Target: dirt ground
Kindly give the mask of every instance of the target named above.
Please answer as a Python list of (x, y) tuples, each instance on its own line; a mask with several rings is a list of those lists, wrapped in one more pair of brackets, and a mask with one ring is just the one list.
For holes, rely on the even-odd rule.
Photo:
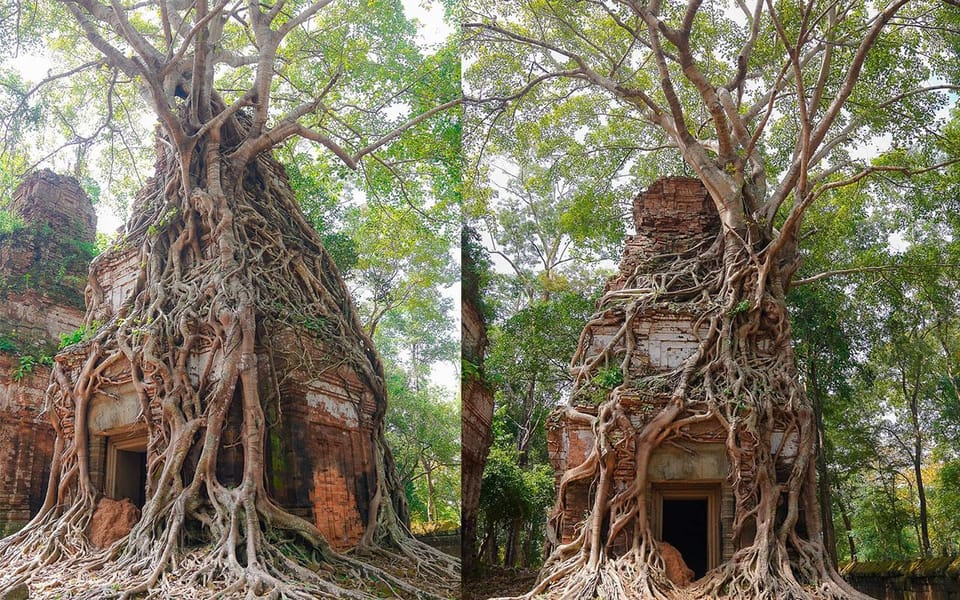
[(486, 600), (490, 598), (521, 595), (531, 590), (536, 582), (537, 574), (537, 569), (514, 569), (503, 567), (484, 566), (479, 578), (472, 581), (464, 581), (463, 588), (463, 600)]

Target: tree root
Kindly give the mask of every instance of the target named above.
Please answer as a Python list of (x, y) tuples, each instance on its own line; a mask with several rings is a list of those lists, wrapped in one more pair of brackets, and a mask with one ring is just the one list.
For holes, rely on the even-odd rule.
[[(404, 527), (408, 512), (384, 433), (386, 397), (382, 364), (360, 323), (344, 283), (313, 228), (302, 217), (282, 167), (265, 153), (239, 165), (230, 159), (250, 120), (239, 112), (188, 149), (159, 144), (156, 177), (139, 193), (123, 244), (139, 248), (140, 270), (130, 297), (115, 312), (91, 275), (86, 323), (105, 320), (93, 339), (58, 355), (45, 405), (58, 437), (45, 507), (23, 530), (0, 542), (0, 590), (25, 581), (38, 590), (69, 590), (73, 598), (371, 598), (375, 597), (436, 598), (451, 595), (459, 583), (459, 561), (413, 540)], [(367, 397), (353, 399), (369, 454), (367, 517), (361, 550), (354, 555), (335, 553), (313, 523), (289, 513), (275, 503), (267, 489), (265, 405), (280, 403), (279, 382), (296, 368), (308, 374), (347, 368), (361, 384)], [(147, 498), (140, 520), (127, 537), (104, 549), (92, 547), (86, 533), (101, 492), (91, 480), (87, 411), (95, 395), (110, 395), (129, 381), (142, 408), (138, 420), (148, 431)], [(294, 364), (279, 363), (263, 350), (277, 331), (290, 331), (303, 347), (286, 349)], [(241, 480), (225, 479), (219, 465), (228, 447)], [(224, 107), (214, 98), (213, 113)]]
[[(557, 504), (548, 524), (553, 545), (537, 586), (522, 598), (687, 600), (713, 598), (770, 600), (783, 598), (832, 600), (868, 598), (848, 586), (828, 563), (820, 534), (820, 520), (812, 455), (815, 432), (810, 408), (797, 376), (780, 273), (759, 249), (767, 246), (744, 235), (729, 232), (693, 242), (689, 251), (646, 258), (618, 289), (608, 292), (584, 330), (570, 369), (577, 382), (569, 405), (558, 410), (558, 417), (591, 425), (595, 442), (582, 464), (570, 466), (560, 479)], [(661, 445), (699, 441), (691, 426), (710, 422), (724, 435), (735, 507), (733, 530), (725, 533), (742, 544), (733, 556), (695, 582), (681, 588), (669, 580), (650, 521), (647, 493), (649, 457)], [(665, 312), (698, 315), (692, 329), (698, 348), (673, 372), (654, 372), (635, 361), (637, 319)], [(575, 539), (563, 545), (561, 531), (570, 484), (589, 485), (590, 508)], [(625, 380), (595, 408), (580, 401), (579, 393), (588, 387), (599, 369), (619, 364)], [(630, 457), (634, 468), (631, 479), (617, 479), (619, 461)], [(638, 416), (625, 406), (624, 398), (639, 399), (651, 410)], [(795, 445), (796, 455), (782, 456), (789, 438)], [(619, 327), (610, 332), (611, 317)]]

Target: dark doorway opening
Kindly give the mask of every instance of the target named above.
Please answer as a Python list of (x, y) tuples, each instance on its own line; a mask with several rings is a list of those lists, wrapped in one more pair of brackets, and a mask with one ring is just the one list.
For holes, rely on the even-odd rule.
[(699, 579), (707, 572), (709, 561), (708, 529), (709, 521), (707, 498), (697, 499), (678, 499), (664, 498), (662, 505), (662, 540), (672, 545), (679, 551), (688, 567), (694, 571), (694, 579)]
[(117, 499), (129, 498), (138, 508), (142, 508), (145, 502), (146, 474), (146, 452), (117, 450), (116, 457), (116, 491)]
[(144, 431), (135, 430), (130, 432), (109, 437), (107, 446), (106, 477), (105, 494), (115, 500), (128, 499), (140, 509), (144, 506), (146, 498), (147, 476), (147, 437)]

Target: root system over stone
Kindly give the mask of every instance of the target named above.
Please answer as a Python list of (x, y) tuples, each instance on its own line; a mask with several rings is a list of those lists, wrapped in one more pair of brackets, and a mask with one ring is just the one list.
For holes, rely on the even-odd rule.
[[(585, 328), (572, 367), (577, 382), (573, 398), (553, 419), (590, 425), (595, 438), (586, 459), (561, 475), (557, 503), (549, 527), (553, 546), (538, 583), (525, 598), (603, 599), (855, 599), (866, 598), (843, 581), (829, 563), (823, 546), (813, 457), (816, 431), (810, 406), (797, 376), (783, 286), (776, 260), (766, 261), (766, 240), (752, 238), (756, 233), (727, 230), (690, 240), (683, 251), (645, 257), (621, 286), (611, 290), (600, 300), (597, 314)], [(741, 542), (732, 557), (684, 588), (667, 579), (664, 562), (651, 524), (648, 470), (652, 454), (660, 447), (690, 441), (688, 427), (710, 420), (723, 432), (735, 504), (734, 531), (723, 534)], [(634, 320), (662, 312), (695, 315), (696, 350), (671, 372), (649, 372), (632, 363), (637, 343)], [(589, 509), (572, 540), (563, 541), (561, 524), (568, 486), (588, 486)], [(597, 406), (594, 378), (601, 369), (618, 368), (624, 377), (623, 383), (603, 395)], [(660, 399), (638, 424), (624, 401), (638, 395)], [(796, 439), (796, 455), (789, 461), (780, 460), (772, 438), (775, 431)], [(627, 453), (635, 466), (629, 482), (617, 477), (618, 461)], [(597, 333), (599, 326), (613, 321), (620, 325), (613, 335)]]
[[(0, 542), (0, 590), (25, 582), (44, 595), (69, 590), (73, 598), (137, 597), (300, 598), (435, 597), (452, 595), (459, 584), (459, 562), (413, 539), (403, 527), (408, 512), (384, 435), (385, 390), (381, 362), (363, 329), (338, 271), (299, 209), (281, 166), (266, 153), (246, 158), (240, 148), (248, 122), (238, 112), (182, 149), (160, 140), (156, 175), (139, 195), (121, 245), (139, 248), (139, 271), (133, 292), (91, 339), (58, 355), (47, 395), (47, 411), (58, 434), (47, 495), (41, 511), (24, 529)], [(375, 476), (369, 483), (367, 522), (360, 546), (345, 554), (333, 550), (313, 523), (284, 510), (268, 494), (264, 406), (278, 400), (280, 372), (257, 353), (278, 330), (305, 333), (309, 322), (323, 356), (302, 349), (304, 366), (315, 372), (347, 367), (371, 394), (376, 407), (367, 428)], [(92, 398), (117, 383), (118, 372), (131, 381), (141, 405), (138, 421), (148, 429), (147, 495), (140, 519), (129, 535), (102, 550), (89, 543), (88, 529), (101, 492), (91, 480), (88, 412)], [(242, 473), (239, 482), (224, 483), (218, 460), (231, 444), (239, 445)], [(93, 277), (87, 291), (89, 326), (106, 313), (103, 294)], [(231, 413), (240, 413), (238, 442), (224, 435)]]

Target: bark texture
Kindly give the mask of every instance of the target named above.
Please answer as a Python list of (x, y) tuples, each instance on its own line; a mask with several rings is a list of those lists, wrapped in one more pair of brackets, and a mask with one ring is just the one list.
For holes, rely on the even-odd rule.
[(464, 236), (462, 243), (463, 271), (464, 275), (462, 301), (462, 346), (461, 351), (464, 365), (470, 365), (470, 372), (463, 375), (462, 390), (462, 451), (461, 482), (462, 506), (461, 555), (465, 564), (465, 579), (476, 575), (479, 567), (479, 553), (477, 535), (477, 522), (484, 465), (492, 442), (492, 422), (494, 403), (494, 392), (483, 376), (484, 358), (488, 342), (486, 318), (484, 314), (480, 288), (480, 273), (481, 265), (477, 265), (477, 256), (467, 250), (474, 241)]

